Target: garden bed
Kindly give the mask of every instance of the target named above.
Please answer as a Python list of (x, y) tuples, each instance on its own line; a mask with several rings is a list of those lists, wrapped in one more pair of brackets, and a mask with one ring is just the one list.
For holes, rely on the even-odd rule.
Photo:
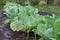
[[(0, 10), (0, 40), (27, 40), (26, 37), (27, 39), (27, 33), (21, 32), (22, 31), (17, 32), (13, 32), (10, 28), (10, 26), (11, 25), (7, 24), (2, 23), (6, 20), (4, 19), (7, 19), (6, 15), (3, 14), (2, 10)], [(29, 36), (28, 40), (31, 40), (35, 39), (34, 33), (33, 32), (29, 32)], [(37, 39), (35, 40), (37, 40), (41, 37), (37, 35), (36, 35)]]
[[(31, 40), (35, 39), (35, 34), (33, 32), (29, 32), (29, 36), (28, 39), (27, 38), (27, 33), (19, 31), (20, 32), (15, 32), (10, 29), (10, 25), (8, 24), (6, 24), (2, 23), (6, 20), (4, 19), (7, 19), (6, 15), (4, 15), (2, 10), (0, 10), (0, 40), (27, 40)], [(39, 14), (45, 16), (43, 15), (47, 15), (51, 16), (52, 15), (47, 13), (41, 12), (37, 13)], [(40, 37), (41, 36), (36, 35), (36, 40), (38, 40)]]
[[(48, 13), (42, 12), (41, 11), (39, 12), (39, 10), (37, 8), (35, 8), (32, 6), (29, 5), (28, 6), (23, 6), (19, 4), (16, 4), (16, 3), (10, 3), (9, 1), (3, 8), (3, 11), (0, 11), (0, 24), (1, 26), (0, 26), (1, 37), (0, 38), (1, 40), (58, 40), (60, 35), (60, 28), (59, 28), (60, 27), (60, 16), (58, 16), (54, 14), (48, 14)], [(37, 35), (37, 34), (39, 34)], [(38, 35), (40, 35), (38, 36)], [(4, 11), (4, 12), (3, 11)], [(41, 37), (40, 36), (41, 36)]]

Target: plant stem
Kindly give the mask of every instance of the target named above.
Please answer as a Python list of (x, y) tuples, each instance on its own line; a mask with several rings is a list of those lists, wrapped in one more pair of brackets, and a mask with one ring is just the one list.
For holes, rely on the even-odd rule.
[(26, 40), (29, 40), (29, 31), (27, 31), (27, 35)]
[(35, 34), (35, 40), (36, 40), (36, 32)]

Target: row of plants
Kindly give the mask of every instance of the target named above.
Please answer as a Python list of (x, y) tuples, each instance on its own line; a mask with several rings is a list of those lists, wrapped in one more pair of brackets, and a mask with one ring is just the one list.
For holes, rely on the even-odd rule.
[(58, 0), (0, 0), (0, 8), (1, 10), (3, 6), (4, 6), (7, 1), (18, 3), (22, 5), (29, 5), (38, 6), (39, 5), (40, 6), (45, 5), (43, 6), (48, 5), (60, 5), (60, 1)]
[(26, 6), (22, 6), (19, 4), (14, 3), (10, 2), (7, 2), (3, 9), (4, 13), (5, 14), (7, 14), (5, 15), (9, 18), (4, 21), (5, 24), (10, 23), (10, 26), (11, 30), (19, 32), (17, 31), (21, 31), (29, 33), (31, 31), (35, 32), (34, 33), (39, 35), (40, 36), (42, 37), (38, 40), (59, 40), (60, 34), (60, 16), (55, 16), (53, 13), (52, 16), (47, 15), (43, 16), (38, 14), (38, 9), (33, 7), (33, 6), (30, 5)]
[(38, 6), (37, 9), (38, 7), (39, 11), (52, 14), (56, 14), (56, 15), (60, 14), (60, 6)]

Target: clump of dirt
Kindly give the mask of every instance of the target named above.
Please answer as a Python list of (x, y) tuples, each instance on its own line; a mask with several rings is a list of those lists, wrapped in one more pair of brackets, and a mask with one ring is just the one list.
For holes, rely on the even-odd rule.
[(43, 16), (48, 15), (48, 16), (52, 16), (52, 14), (45, 12), (39, 12), (37, 13)]

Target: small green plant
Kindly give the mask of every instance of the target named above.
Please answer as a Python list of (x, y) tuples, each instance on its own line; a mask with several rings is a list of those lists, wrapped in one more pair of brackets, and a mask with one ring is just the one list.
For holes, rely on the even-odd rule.
[(9, 22), (10, 24), (10, 26), (11, 30), (16, 31), (20, 31), (27, 32), (32, 31), (36, 34), (40, 35), (42, 38), (39, 40), (43, 39), (41, 40), (58, 40), (60, 36), (60, 26), (59, 28), (60, 24), (60, 15), (59, 17), (52, 15), (54, 16), (47, 16), (49, 15), (43, 16), (38, 14), (38, 9), (31, 6), (30, 5), (26, 6), (21, 6), (20, 4), (12, 3), (8, 2), (8, 4), (7, 2), (3, 9), (4, 12), (5, 10), (5, 13), (8, 18), (8, 22), (6, 21), (4, 22), (7, 23)]

